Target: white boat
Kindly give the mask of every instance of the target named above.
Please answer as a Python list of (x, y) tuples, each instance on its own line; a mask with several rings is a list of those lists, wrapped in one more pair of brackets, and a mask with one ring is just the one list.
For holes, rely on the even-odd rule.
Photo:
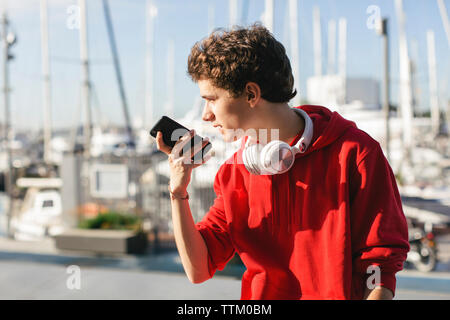
[(49, 236), (53, 236), (61, 233), (64, 229), (62, 219), (62, 205), (60, 191), (56, 188), (50, 188), (45, 186), (47, 179), (49, 182), (49, 186), (55, 187), (54, 182), (60, 179), (54, 179), (37, 178), (26, 180), (31, 183), (28, 187), (20, 212), (11, 219), (11, 228), (14, 239), (28, 241), (39, 240)]

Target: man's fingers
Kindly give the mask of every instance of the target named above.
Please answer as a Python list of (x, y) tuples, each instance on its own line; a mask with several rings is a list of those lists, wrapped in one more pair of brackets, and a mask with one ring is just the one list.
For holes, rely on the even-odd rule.
[[(204, 164), (210, 159), (211, 159), (214, 154), (214, 152), (212, 148), (210, 148), (206, 153), (202, 153), (205, 151), (200, 151), (199, 153), (199, 157), (194, 157), (194, 161), (193, 164), (194, 164), (193, 168), (196, 168)], [(206, 141), (203, 141), (202, 145), (202, 149), (208, 144), (209, 140), (209, 138), (205, 138)]]
[(170, 147), (165, 144), (162, 137), (162, 132), (158, 131), (156, 138), (157, 148), (165, 153), (169, 155), (170, 161), (174, 164), (181, 162), (187, 165), (194, 165), (194, 168), (199, 166), (203, 164), (211, 158), (213, 152), (208, 152), (207, 154), (203, 154), (202, 149), (210, 142), (208, 136), (201, 141), (194, 141), (195, 144), (193, 148), (191, 146), (191, 141), (195, 135), (195, 130), (193, 129), (184, 134), (177, 142), (173, 148)]
[(195, 130), (193, 129), (184, 134), (177, 142), (172, 150), (172, 152), (175, 156), (176, 157), (180, 157), (185, 153), (183, 152), (187, 143), (190, 143), (191, 138), (195, 135)]
[(194, 168), (196, 168), (204, 164), (209, 160), (212, 158), (212, 154), (213, 154), (212, 152), (208, 152), (203, 158), (202, 162), (197, 164), (196, 162), (193, 167)]
[(210, 138), (206, 137), (201, 141), (201, 144), (199, 140), (197, 144), (195, 144), (193, 149), (191, 149), (191, 158), (193, 158), (196, 163), (201, 163), (203, 155), (202, 149), (208, 144)]
[(160, 131), (158, 131), (156, 137), (156, 139), (157, 149), (169, 155), (171, 152), (172, 148), (166, 145), (163, 140), (162, 132)]

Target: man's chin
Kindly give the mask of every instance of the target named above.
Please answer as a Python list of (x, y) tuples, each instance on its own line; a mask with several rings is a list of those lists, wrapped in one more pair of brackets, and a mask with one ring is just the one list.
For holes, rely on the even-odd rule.
[(241, 139), (242, 138), (242, 134), (236, 134), (236, 131), (232, 130), (230, 130), (222, 129), (221, 132), (222, 137), (225, 143), (226, 142), (233, 142)]

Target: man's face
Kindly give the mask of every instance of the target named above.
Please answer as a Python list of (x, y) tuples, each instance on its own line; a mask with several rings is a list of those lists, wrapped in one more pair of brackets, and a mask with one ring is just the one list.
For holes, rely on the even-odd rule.
[(219, 130), (224, 140), (229, 142), (237, 140), (241, 137), (241, 132), (246, 130), (250, 119), (250, 114), (251, 108), (248, 103), (245, 95), (234, 99), (227, 90), (213, 86), (210, 80), (206, 79), (198, 81), (201, 96), (205, 101), (205, 106), (202, 115), (202, 120), (211, 122), (213, 126)]

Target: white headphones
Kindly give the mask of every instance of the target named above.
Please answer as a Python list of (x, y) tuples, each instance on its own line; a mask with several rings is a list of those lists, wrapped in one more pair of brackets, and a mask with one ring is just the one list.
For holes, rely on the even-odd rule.
[(305, 152), (311, 142), (313, 134), (313, 124), (311, 119), (306, 112), (301, 109), (294, 108), (292, 109), (305, 119), (305, 128), (302, 136), (296, 144), (292, 148), (288, 143), (278, 140), (272, 141), (265, 145), (258, 144), (249, 145), (252, 139), (249, 137), (243, 150), (242, 156), (245, 167), (251, 173), (257, 175), (272, 175), (285, 173), (293, 166), (296, 154)]

